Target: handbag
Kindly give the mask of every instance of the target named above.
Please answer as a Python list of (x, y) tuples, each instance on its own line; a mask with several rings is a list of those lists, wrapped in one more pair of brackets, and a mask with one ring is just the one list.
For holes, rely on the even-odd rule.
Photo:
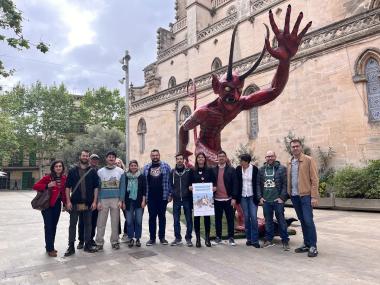
[(31, 202), (31, 205), (33, 209), (39, 210), (41, 211), (46, 209), (49, 208), (50, 204), (51, 192), (51, 188), (47, 188), (46, 190), (41, 192), (37, 192), (36, 196), (35, 196)]

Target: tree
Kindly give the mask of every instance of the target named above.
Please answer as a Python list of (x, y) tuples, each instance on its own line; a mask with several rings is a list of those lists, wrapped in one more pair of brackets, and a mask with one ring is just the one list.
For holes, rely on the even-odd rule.
[(39, 82), (29, 88), (19, 84), (9, 91), (0, 97), (0, 114), (4, 115), (8, 114), (19, 146), (19, 150), (33, 152), (37, 154), (40, 159), (49, 159), (56, 150), (61, 147), (67, 135), (75, 131), (78, 121), (78, 113), (74, 105), (74, 98), (71, 96), (63, 85), (48, 87), (43, 85)]
[(14, 151), (18, 149), (18, 144), (16, 135), (11, 121), (8, 115), (0, 113), (0, 165), (3, 159), (4, 160), (9, 160), (12, 156), (14, 153)]
[(56, 152), (55, 157), (63, 159), (66, 165), (71, 165), (77, 162), (80, 152), (84, 149), (88, 149), (91, 153), (95, 153), (100, 156), (101, 164), (105, 164), (105, 156), (107, 152), (112, 150), (116, 152), (119, 158), (125, 160), (125, 140), (124, 133), (119, 130), (115, 128), (110, 128), (112, 129), (105, 128), (100, 125), (89, 126), (87, 134), (83, 134), (75, 137), (74, 141), (70, 143), (68, 141), (61, 150)]
[(91, 90), (87, 91), (81, 100), (80, 107), (81, 121), (86, 122), (86, 126), (96, 125), (100, 125), (107, 128), (111, 128), (115, 127), (120, 130), (125, 131), (125, 101), (120, 95), (118, 90), (107, 90), (104, 86), (96, 90)]
[[(34, 46), (43, 53), (45, 53), (48, 51), (48, 47), (45, 43), (41, 42), (34, 44), (24, 37), (22, 29), (22, 24), (23, 20), (22, 13), (15, 5), (12, 0), (0, 0), (0, 41), (6, 42), (7, 45), (18, 50), (29, 49), (32, 44)], [(0, 58), (0, 77), (6, 77), (12, 74), (15, 70), (6, 70)]]

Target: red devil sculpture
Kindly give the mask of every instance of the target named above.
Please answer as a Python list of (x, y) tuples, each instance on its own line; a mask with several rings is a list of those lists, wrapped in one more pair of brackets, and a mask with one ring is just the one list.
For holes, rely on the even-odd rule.
[[(278, 43), (278, 48), (271, 48), (269, 41), (269, 30), (266, 25), (267, 33), (264, 47), (259, 57), (253, 66), (243, 75), (239, 75), (232, 71), (233, 61), (233, 53), (236, 30), (238, 25), (235, 26), (232, 36), (227, 73), (220, 80), (216, 75), (212, 75), (212, 86), (214, 93), (218, 95), (218, 98), (211, 102), (196, 109), (193, 113), (182, 125), (179, 132), (180, 151), (186, 158), (193, 153), (186, 150), (189, 140), (189, 130), (193, 129), (200, 124), (200, 132), (195, 141), (195, 153), (204, 152), (211, 164), (217, 164), (217, 154), (221, 149), (221, 132), (225, 126), (233, 120), (241, 111), (246, 110), (269, 103), (281, 94), (288, 80), (290, 63), (291, 58), (296, 54), (302, 39), (313, 22), (309, 22), (303, 30), (298, 34), (300, 24), (304, 14), (301, 12), (298, 17), (291, 33), (290, 34), (289, 25), (292, 6), (288, 5), (285, 21), (284, 30), (280, 32), (274, 20), (272, 10), (269, 11), (269, 16), (270, 24)], [(259, 65), (266, 51), (268, 51), (270, 55), (279, 60), (279, 64), (270, 88), (266, 89), (260, 90), (247, 96), (241, 96), (245, 78), (251, 74)]]

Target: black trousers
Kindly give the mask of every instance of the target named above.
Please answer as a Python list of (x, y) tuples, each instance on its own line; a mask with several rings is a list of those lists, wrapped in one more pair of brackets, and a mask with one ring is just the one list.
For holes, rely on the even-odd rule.
[[(203, 216), (204, 225), (206, 237), (208, 235), (209, 237), (210, 231), (211, 220), (210, 216)], [(200, 223), (201, 217), (199, 216), (194, 216), (194, 228), (196, 236), (199, 236), (200, 234)]]
[(231, 205), (231, 200), (223, 201), (219, 201), (215, 200), (214, 202), (215, 216), (215, 224), (216, 236), (220, 238), (222, 237), (222, 222), (223, 212), (224, 212), (226, 217), (228, 230), (228, 238), (233, 238), (234, 236), (234, 213), (233, 208)]
[[(91, 225), (92, 225), (91, 232), (91, 240), (95, 240), (94, 239), (96, 232), (96, 228), (98, 215), (98, 211), (96, 208), (93, 212), (92, 210)], [(83, 215), (79, 215), (78, 235), (78, 239), (80, 242), (84, 242), (84, 230)]]
[(50, 252), (54, 250), (54, 246), (56, 233), (57, 225), (60, 217), (61, 209), (61, 199), (57, 199), (57, 200), (54, 206), (41, 211), (43, 218), (44, 222), (45, 240), (45, 247), (47, 252)]
[(149, 199), (148, 205), (149, 219), (149, 226), (150, 240), (155, 240), (156, 238), (157, 224), (157, 218), (158, 216), (159, 224), (159, 228), (158, 235), (159, 239), (164, 239), (165, 237), (166, 220), (166, 216), (167, 200), (163, 200), (159, 199), (160, 200)]
[(92, 212), (91, 210), (81, 211), (77, 211), (76, 209), (76, 205), (73, 205), (73, 210), (70, 211), (70, 216), (69, 237), (69, 244), (74, 243), (76, 239), (76, 229), (78, 222), (79, 215), (80, 216), (82, 216), (84, 228), (84, 240), (85, 244), (90, 243), (91, 239), (92, 221)]

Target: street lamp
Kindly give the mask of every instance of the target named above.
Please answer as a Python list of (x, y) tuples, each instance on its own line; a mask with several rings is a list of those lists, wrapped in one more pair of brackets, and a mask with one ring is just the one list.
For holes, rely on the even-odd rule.
[(120, 61), (121, 65), (122, 63), (122, 68), (125, 72), (125, 76), (123, 79), (119, 80), (120, 83), (124, 82), (125, 84), (125, 127), (126, 147), (126, 165), (130, 164), (129, 163), (130, 155), (129, 157), (130, 151), (129, 153), (130, 146), (129, 141), (129, 61), (131, 58), (129, 55), (128, 50), (125, 51), (125, 55)]

